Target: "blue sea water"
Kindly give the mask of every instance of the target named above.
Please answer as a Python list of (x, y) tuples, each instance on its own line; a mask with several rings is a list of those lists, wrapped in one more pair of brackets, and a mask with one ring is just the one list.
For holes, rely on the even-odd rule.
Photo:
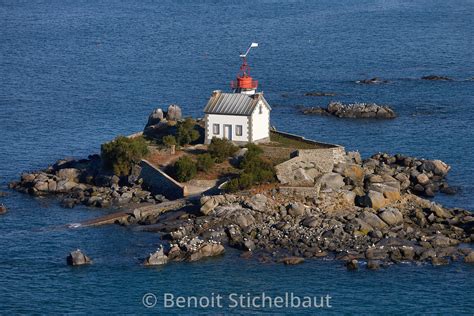
[[(100, 144), (119, 134), (130, 134), (141, 129), (152, 109), (174, 103), (181, 105), (186, 115), (199, 116), (212, 90), (227, 90), (239, 67), (238, 53), (254, 40), (261, 45), (251, 53), (252, 74), (259, 82), (273, 108), (272, 124), (283, 130), (318, 140), (342, 144), (349, 150), (358, 150), (365, 156), (380, 151), (444, 160), (452, 166), (448, 181), (462, 189), (456, 196), (437, 196), (435, 200), (446, 205), (474, 209), (474, 132), (471, 124), (474, 119), (473, 0), (392, 0), (301, 1), (297, 0), (223, 1), (0, 1), (0, 190), (10, 193), (0, 201), (8, 206), (10, 212), (0, 217), (0, 314), (106, 313), (207, 314), (207, 309), (164, 309), (161, 300), (163, 293), (202, 296), (218, 293), (283, 295), (287, 292), (313, 296), (330, 295), (332, 308), (317, 310), (293, 309), (212, 309), (214, 313), (377, 314), (474, 314), (474, 268), (463, 263), (442, 267), (399, 265), (380, 271), (347, 272), (338, 262), (317, 260), (292, 267), (240, 259), (238, 252), (230, 250), (224, 258), (195, 263), (183, 263), (148, 269), (138, 263), (160, 243), (157, 235), (117, 226), (69, 230), (63, 225), (99, 216), (111, 211), (80, 207), (62, 210), (55, 199), (35, 198), (7, 190), (7, 183), (18, 178), (20, 172), (42, 168), (64, 156), (83, 157), (99, 150)], [(391, 105), (400, 116), (390, 121), (359, 121), (300, 115), (299, 106), (325, 106), (329, 100), (373, 102)], [(71, 268), (65, 265), (65, 254), (77, 248), (84, 249), (94, 260), (94, 265), (82, 268)], [(160, 299), (154, 309), (146, 309), (142, 303), (142, 296), (150, 291)], [(361, 85), (354, 81), (377, 76), (389, 80), (386, 85)], [(443, 82), (419, 80), (422, 76), (431, 74), (450, 76), (456, 80)], [(308, 91), (337, 92), (337, 97), (304, 97)]]

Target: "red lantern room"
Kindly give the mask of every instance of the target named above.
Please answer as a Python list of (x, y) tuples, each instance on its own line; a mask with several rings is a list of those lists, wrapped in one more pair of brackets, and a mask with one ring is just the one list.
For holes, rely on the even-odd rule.
[(240, 55), (242, 59), (242, 64), (240, 68), (240, 71), (235, 80), (231, 82), (231, 87), (235, 93), (251, 94), (255, 94), (256, 90), (258, 86), (258, 81), (253, 80), (253, 79), (250, 75), (250, 68), (247, 62), (247, 56), (251, 49), (258, 47), (258, 43), (252, 43), (245, 53)]

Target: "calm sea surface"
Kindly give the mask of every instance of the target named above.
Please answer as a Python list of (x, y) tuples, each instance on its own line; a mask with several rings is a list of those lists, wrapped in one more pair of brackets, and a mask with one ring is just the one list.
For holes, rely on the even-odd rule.
[[(287, 292), (313, 296), (330, 295), (332, 308), (323, 310), (281, 309), (264, 311), (257, 309), (213, 309), (218, 313), (232, 312), (246, 314), (270, 313), (399, 314), (474, 314), (474, 267), (460, 264), (443, 267), (400, 265), (381, 271), (347, 272), (341, 264), (331, 261), (312, 261), (293, 267), (271, 264), (264, 265), (238, 258), (238, 253), (230, 250), (224, 258), (195, 263), (172, 264), (156, 269), (146, 269), (139, 265), (140, 260), (158, 246), (157, 235), (117, 226), (82, 229), (67, 229), (62, 225), (103, 215), (110, 211), (86, 208), (62, 209), (54, 199), (37, 199), (7, 190), (7, 183), (18, 178), (20, 172), (42, 168), (64, 156), (83, 157), (98, 151), (101, 144), (119, 134), (129, 134), (142, 129), (152, 109), (174, 103), (181, 105), (186, 115), (199, 116), (212, 90), (227, 90), (239, 67), (238, 55), (252, 40), (261, 44), (250, 56), (253, 71), (273, 109), (271, 123), (280, 129), (318, 140), (341, 144), (366, 156), (379, 151), (443, 160), (452, 166), (448, 181), (462, 189), (457, 196), (437, 196), (436, 200), (446, 205), (474, 209), (474, 105), (473, 18), (474, 4), (473, 0), (289, 1), (0, 1), (0, 190), (10, 193), (0, 201), (9, 207), (9, 213), (0, 217), (0, 313), (160, 313), (207, 313), (204, 309), (163, 309), (161, 299), (164, 292), (176, 295), (247, 294), (283, 295)], [(359, 121), (300, 115), (298, 109), (302, 106), (324, 106), (331, 100), (373, 102), (391, 105), (400, 117), (390, 121)], [(65, 254), (76, 248), (84, 249), (95, 261), (94, 265), (78, 269), (65, 266)], [(160, 299), (155, 309), (146, 309), (141, 302), (146, 292), (154, 293)], [(390, 81), (385, 85), (359, 85), (353, 81), (376, 76)], [(422, 81), (419, 77), (430, 74), (445, 75), (455, 80), (447, 82)], [(336, 97), (304, 97), (308, 91), (336, 92)]]

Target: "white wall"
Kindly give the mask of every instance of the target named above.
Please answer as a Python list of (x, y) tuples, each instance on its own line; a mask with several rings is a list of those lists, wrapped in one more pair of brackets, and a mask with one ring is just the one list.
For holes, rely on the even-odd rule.
[[(270, 111), (261, 100), (257, 105), (251, 117), (252, 123), (252, 132), (251, 130), (252, 139), (252, 143), (261, 139), (269, 138), (270, 121)], [(261, 115), (259, 109), (260, 105), (262, 108), (262, 113)]]
[[(232, 141), (249, 142), (249, 129), (248, 127), (249, 117), (246, 116), (228, 115), (206, 114), (207, 120), (205, 135), (205, 142), (208, 143), (215, 137), (223, 138), (224, 134), (224, 125), (226, 124), (232, 125)], [(242, 136), (236, 136), (236, 125), (242, 125)], [(213, 133), (213, 124), (219, 124), (219, 134), (217, 135)]]

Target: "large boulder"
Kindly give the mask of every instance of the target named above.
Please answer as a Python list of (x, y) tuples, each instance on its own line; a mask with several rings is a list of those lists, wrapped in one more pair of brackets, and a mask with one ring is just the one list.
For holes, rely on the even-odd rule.
[(296, 216), (300, 216), (304, 215), (305, 211), (305, 207), (303, 204), (296, 202), (289, 204), (287, 210), (289, 215), (296, 217)]
[(387, 208), (377, 215), (386, 223), (390, 226), (394, 226), (399, 224), (403, 222), (403, 216), (401, 212), (397, 209), (393, 208)]
[(221, 195), (218, 195), (214, 196), (203, 196), (200, 201), (201, 202), (201, 206), (200, 211), (203, 215), (209, 215), (219, 204), (225, 200), (225, 197)]
[(451, 167), (442, 161), (440, 160), (425, 160), (420, 167), (421, 170), (425, 171), (432, 172), (436, 175), (442, 176), (446, 176), (449, 171)]
[(464, 262), (469, 263), (474, 263), (474, 251), (471, 251), (470, 253), (465, 256), (464, 261)]
[(327, 188), (335, 190), (339, 189), (345, 185), (344, 180), (344, 179), (340, 174), (332, 172), (328, 173), (325, 173), (316, 181), (321, 184), (321, 189)]
[(75, 168), (65, 168), (58, 170), (57, 175), (60, 179), (65, 180), (67, 180), (73, 182), (78, 182), (81, 173), (80, 170), (79, 170)]
[(363, 211), (359, 216), (360, 219), (372, 227), (376, 229), (383, 229), (387, 227), (387, 224), (382, 220), (375, 214), (368, 211)]
[(153, 125), (155, 125), (161, 122), (164, 118), (164, 114), (161, 108), (157, 108), (149, 115), (147, 124), (146, 125), (147, 127)]
[(217, 256), (224, 254), (225, 250), (224, 246), (220, 244), (212, 243), (204, 243), (197, 251), (192, 253), (188, 258), (189, 261), (197, 261), (203, 259), (201, 258)]
[(160, 247), (156, 252), (149, 255), (143, 264), (151, 266), (152, 265), (162, 265), (167, 263), (168, 261), (168, 257), (164, 254), (164, 250), (163, 247)]
[(343, 175), (353, 181), (353, 183), (358, 184), (362, 183), (364, 179), (364, 170), (360, 165), (354, 164), (350, 164), (346, 165), (343, 171)]
[(384, 207), (388, 204), (389, 200), (385, 198), (384, 194), (381, 193), (377, 191), (369, 191), (365, 196), (359, 197), (356, 198), (356, 201), (359, 206), (365, 207), (369, 207), (374, 209), (377, 210)]
[(90, 258), (83, 253), (82, 254), (81, 250), (77, 249), (77, 250), (70, 252), (70, 253), (67, 257), (67, 264), (72, 266), (76, 266), (89, 264), (92, 262)]
[(177, 121), (181, 119), (182, 117), (182, 113), (181, 108), (177, 105), (173, 104), (169, 106), (168, 109), (166, 116), (167, 119), (173, 121)]

